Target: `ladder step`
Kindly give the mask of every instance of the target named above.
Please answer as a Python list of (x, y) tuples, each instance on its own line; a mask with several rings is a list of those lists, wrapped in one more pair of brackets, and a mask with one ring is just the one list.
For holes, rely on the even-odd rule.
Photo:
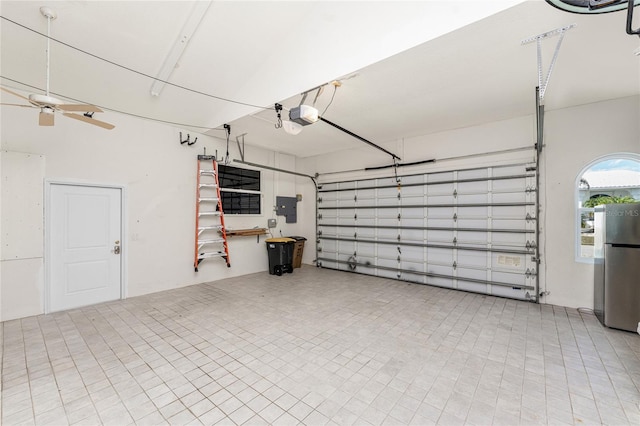
[(198, 185), (202, 188), (217, 188), (218, 186), (219, 185), (207, 183), (201, 183)]
[(219, 216), (222, 214), (218, 211), (214, 212), (199, 212), (199, 216)]
[(223, 228), (223, 226), (221, 225), (214, 225), (210, 226), (204, 226), (198, 227), (199, 232), (200, 231), (213, 230), (219, 230)]
[(222, 243), (226, 241), (223, 239), (204, 239), (202, 240), (198, 240), (198, 244), (200, 245), (209, 244)]
[(219, 198), (215, 197), (200, 197), (199, 200), (201, 202), (218, 202), (219, 200)]
[(215, 176), (215, 170), (202, 170), (201, 168), (200, 173), (200, 175), (213, 176)]
[(202, 259), (214, 257), (226, 257), (226, 253), (222, 251), (218, 251), (220, 252), (209, 252), (201, 253), (198, 255), (198, 259)]

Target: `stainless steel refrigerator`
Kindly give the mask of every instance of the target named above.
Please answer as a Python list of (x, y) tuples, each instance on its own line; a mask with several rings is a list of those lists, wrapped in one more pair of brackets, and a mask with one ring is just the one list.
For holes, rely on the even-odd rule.
[(602, 324), (608, 327), (640, 333), (640, 203), (632, 204), (612, 204), (596, 207), (594, 219), (595, 232), (594, 237), (594, 312)]

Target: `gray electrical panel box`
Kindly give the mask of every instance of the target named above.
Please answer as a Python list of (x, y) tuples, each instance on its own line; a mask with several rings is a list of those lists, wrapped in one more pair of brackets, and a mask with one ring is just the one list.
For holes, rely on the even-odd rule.
[(277, 222), (276, 219), (268, 219), (268, 228), (275, 228), (277, 226)]
[(290, 197), (276, 196), (276, 215), (285, 216), (286, 220), (286, 223), (297, 223), (297, 203), (298, 201), (296, 197)]

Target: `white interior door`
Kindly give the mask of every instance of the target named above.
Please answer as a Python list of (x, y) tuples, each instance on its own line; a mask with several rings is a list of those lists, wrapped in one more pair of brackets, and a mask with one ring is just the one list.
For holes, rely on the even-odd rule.
[(52, 184), (50, 188), (49, 211), (49, 247), (48, 251), (50, 264), (49, 289), (49, 311), (59, 311), (114, 300), (121, 298), (121, 229), (122, 213), (120, 188)]

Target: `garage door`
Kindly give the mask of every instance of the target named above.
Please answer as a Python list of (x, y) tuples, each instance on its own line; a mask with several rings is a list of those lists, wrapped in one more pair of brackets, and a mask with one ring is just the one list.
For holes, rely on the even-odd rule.
[(534, 164), (511, 165), (393, 177), (325, 183), (320, 184), (318, 194), (318, 266), (322, 267), (474, 292), (525, 300), (537, 300), (537, 286), (536, 179), (536, 168)]

